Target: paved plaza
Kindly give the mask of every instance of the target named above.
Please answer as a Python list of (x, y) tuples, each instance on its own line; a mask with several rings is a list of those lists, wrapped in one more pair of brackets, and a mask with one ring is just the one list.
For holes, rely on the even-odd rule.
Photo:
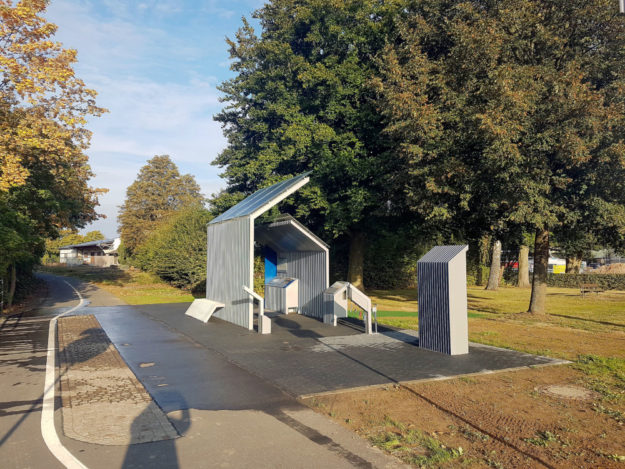
[[(560, 363), (556, 360), (471, 343), (469, 355), (454, 357), (419, 349), (417, 332), (380, 327), (380, 334), (364, 335), (359, 321), (345, 322), (335, 327), (301, 315), (272, 315), (272, 335), (262, 335), (214, 318), (205, 324), (184, 315), (188, 304), (130, 306), (87, 283), (47, 275), (49, 298), (31, 317), (3, 322), (3, 354), (10, 359), (3, 368), (2, 390), (8, 399), (0, 416), (0, 430), (3, 434), (0, 454), (7, 467), (56, 467), (57, 463), (38, 433), (48, 326), (52, 316), (72, 312), (57, 320), (56, 407), (53, 425), (60, 445), (85, 467), (352, 467), (403, 467), (401, 462), (371, 446), (366, 440), (301, 404), (297, 398), (356, 388), (503, 370)], [(73, 286), (85, 299), (76, 310), (78, 299)]]

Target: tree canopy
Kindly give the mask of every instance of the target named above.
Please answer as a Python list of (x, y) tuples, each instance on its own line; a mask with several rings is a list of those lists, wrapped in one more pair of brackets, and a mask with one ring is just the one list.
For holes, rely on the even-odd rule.
[[(228, 40), (235, 77), (220, 85), (226, 107), (215, 117), (223, 126), (229, 145), (213, 163), (224, 168), (227, 190), (216, 203), (221, 209), (256, 190), (312, 168), (312, 182), (297, 193), (297, 204), (285, 209), (307, 222), (314, 230), (330, 239), (345, 235), (360, 244), (363, 240), (362, 234), (375, 217), (388, 215), (388, 201), (393, 191), (392, 170), (394, 159), (388, 152), (387, 139), (383, 133), (382, 117), (376, 108), (375, 92), (369, 84), (377, 69), (375, 57), (385, 44), (397, 5), (393, 2), (379, 2), (374, 0), (322, 1), (274, 0), (252, 14), (261, 24), (260, 36), (245, 19), (234, 40)], [(360, 255), (360, 274), (362, 278), (362, 255)]]
[(211, 213), (201, 205), (190, 205), (181, 210), (157, 227), (137, 250), (135, 257), (135, 261), (138, 267), (154, 273), (175, 286), (185, 288), (192, 288), (206, 279), (207, 232), (206, 225), (212, 218)]
[(44, 253), (44, 238), (58, 236), (59, 230), (81, 228), (100, 216), (96, 213), (97, 195), (104, 190), (91, 188), (88, 183), (93, 175), (84, 152), (88, 147), (90, 134), (84, 127), (87, 116), (99, 116), (104, 110), (95, 105), (95, 91), (91, 90), (75, 75), (72, 67), (76, 60), (76, 51), (63, 48), (61, 44), (52, 40), (57, 26), (46, 21), (42, 16), (48, 4), (45, 0), (0, 1), (0, 275), (5, 276), (11, 267), (9, 299), (13, 296), (16, 280), (16, 265), (21, 264), (25, 273)]
[(177, 167), (167, 155), (160, 155), (152, 158), (143, 166), (134, 182), (128, 187), (124, 203), (120, 208), (118, 220), (120, 224), (120, 231), (123, 245), (126, 253), (131, 256), (135, 253), (137, 249), (158, 226), (174, 213), (190, 205), (202, 205), (205, 201), (194, 178), (190, 175), (180, 175)]
[(402, 162), (408, 205), (417, 213), (436, 223), (497, 235), (512, 229), (536, 231), (534, 287), (530, 311), (544, 311), (544, 293), (549, 245), (549, 233), (576, 230), (592, 233), (613, 245), (622, 243), (625, 235), (625, 147), (623, 143), (625, 107), (625, 23), (614, 2), (603, 0), (580, 1), (490, 0), (455, 3), (427, 0), (415, 3), (401, 25), (399, 40), (388, 46), (383, 57), (383, 77), (377, 81), (388, 131), (395, 139)]
[(21, 0), (15, 6), (12, 0), (0, 0), (0, 68), (2, 75), (0, 91), (0, 190), (5, 191), (12, 187), (24, 185), (32, 171), (30, 165), (34, 159), (45, 165), (59, 177), (63, 176), (63, 163), (75, 161), (89, 145), (90, 134), (84, 127), (87, 115), (99, 115), (103, 110), (95, 105), (95, 91), (87, 88), (81, 79), (75, 76), (72, 66), (76, 61), (76, 50), (64, 49), (60, 43), (51, 40), (57, 29), (56, 25), (48, 22), (41, 16), (49, 2), (45, 0)]

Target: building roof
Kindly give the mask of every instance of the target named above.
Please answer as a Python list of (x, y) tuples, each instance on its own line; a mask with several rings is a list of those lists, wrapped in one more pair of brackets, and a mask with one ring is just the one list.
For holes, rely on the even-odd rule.
[(420, 263), (448, 263), (455, 257), (459, 254), (469, 249), (467, 245), (450, 245), (448, 246), (436, 246), (434, 247), (420, 259), (417, 261)]
[(273, 249), (277, 251), (324, 251), (328, 249), (328, 245), (319, 238), (295, 219), (289, 215), (284, 215), (271, 222), (266, 224), (260, 225), (255, 228), (255, 239), (261, 243), (268, 245)]
[(209, 224), (213, 224), (233, 219), (247, 216), (255, 218), (265, 212), (309, 182), (310, 171), (275, 184), (257, 191), (240, 202), (219, 216), (212, 220)]
[[(116, 238), (112, 239), (99, 240), (71, 245), (61, 246), (60, 249), (69, 249), (87, 247), (97, 247), (108, 248), (115, 242)], [(101, 246), (105, 244), (107, 246)]]

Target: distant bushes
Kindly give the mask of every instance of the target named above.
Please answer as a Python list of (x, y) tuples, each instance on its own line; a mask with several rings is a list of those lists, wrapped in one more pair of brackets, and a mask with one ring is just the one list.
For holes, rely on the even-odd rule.
[(190, 207), (177, 213), (171, 218), (160, 225), (137, 250), (132, 259), (132, 263), (142, 269), (154, 273), (164, 280), (177, 287), (190, 289), (206, 279), (206, 246), (207, 242), (206, 225), (212, 217), (208, 211), (202, 207)]
[[(578, 288), (580, 284), (589, 283), (600, 285), (604, 290), (621, 290), (625, 291), (625, 274), (601, 274), (590, 273), (586, 274), (548, 274), (547, 284), (551, 287), (568, 288)], [(511, 269), (507, 269), (504, 275), (504, 284), (515, 286), (517, 282), (517, 272)], [(530, 282), (532, 277), (530, 272)]]
[(553, 287), (572, 288), (576, 288), (583, 283), (592, 283), (600, 285), (603, 288), (607, 290), (625, 290), (625, 274), (593, 274), (549, 274), (548, 279), (548, 285)]

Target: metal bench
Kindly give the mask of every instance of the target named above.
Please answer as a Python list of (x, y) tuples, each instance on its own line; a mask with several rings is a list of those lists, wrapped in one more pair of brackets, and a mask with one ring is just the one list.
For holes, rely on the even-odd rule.
[(583, 297), (584, 297), (586, 293), (593, 293), (597, 294), (606, 290), (599, 285), (600, 284), (590, 283), (583, 283), (585, 284), (580, 284), (580, 291)]

